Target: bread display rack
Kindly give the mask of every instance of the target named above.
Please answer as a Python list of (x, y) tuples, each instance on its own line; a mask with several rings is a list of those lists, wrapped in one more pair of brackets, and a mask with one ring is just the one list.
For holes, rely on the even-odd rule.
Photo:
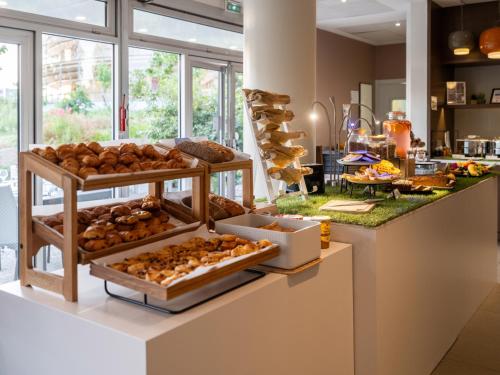
[[(264, 177), (266, 189), (266, 194), (268, 203), (275, 203), (276, 199), (285, 194), (286, 188), (288, 184), (283, 181), (279, 181), (277, 192), (268, 168), (271, 161), (265, 159), (262, 154), (263, 147), (266, 143), (261, 140), (258, 135), (260, 132), (258, 122), (252, 118), (252, 106), (254, 103), (249, 99), (248, 92), (254, 92), (265, 97), (287, 97), (289, 103), (289, 97), (285, 95), (274, 94), (260, 90), (254, 90), (244, 89), (245, 95), (244, 105), (248, 121), (251, 126), (252, 136), (256, 150), (260, 150), (255, 154), (257, 165), (262, 171)], [(288, 195), (296, 194), (301, 195), (303, 199), (307, 199), (308, 193), (304, 178), (301, 176), (300, 180), (296, 182), (299, 187), (299, 191), (294, 193), (288, 193)], [(288, 112), (286, 104), (276, 104), (272, 102), (265, 102), (265, 107), (273, 108), (280, 110), (284, 113)], [(299, 157), (294, 157), (290, 163), (295, 170), (304, 170), (309, 168), (302, 168)], [(284, 121), (279, 121), (279, 126), (278, 130), (285, 133), (289, 133), (288, 123), (285, 119)], [(289, 140), (283, 143), (283, 146), (288, 147), (293, 145)], [(311, 169), (306, 175), (312, 173)]]
[[(206, 215), (205, 210), (206, 205), (205, 182), (205, 167), (192, 164), (190, 168), (180, 169), (163, 169), (116, 174), (102, 175), (92, 175), (84, 179), (72, 173), (32, 152), (21, 152), (19, 156), (20, 206), (21, 225), (20, 230), (20, 272), (21, 286), (36, 286), (63, 295), (67, 301), (76, 301), (78, 297), (78, 288), (77, 265), (88, 262), (92, 257), (83, 255), (79, 253), (77, 241), (77, 191), (91, 191), (101, 189), (127, 186), (148, 183), (150, 194), (158, 198), (163, 197), (164, 181), (191, 177), (193, 201), (192, 216), (203, 222)], [(64, 237), (42, 225), (32, 216), (33, 196), (33, 181), (35, 175), (55, 185), (63, 190), (64, 224)], [(62, 253), (64, 274), (63, 276), (34, 269), (33, 258), (44, 245), (52, 244), (60, 249)], [(156, 237), (150, 241), (157, 241)]]
[[(200, 159), (198, 163), (206, 169), (204, 186), (207, 188), (206, 195), (210, 193), (211, 180), (210, 179), (212, 174), (226, 172), (242, 171), (242, 206), (250, 209), (254, 209), (253, 182), (253, 163), (252, 159), (235, 150), (232, 150), (235, 156), (234, 160), (226, 162), (216, 163), (212, 163)], [(204, 212), (209, 213), (209, 202), (207, 198), (205, 201), (206, 207), (204, 208)], [(168, 150), (171, 148), (164, 143), (160, 142), (158, 145)], [(208, 216), (204, 219), (208, 220)], [(185, 155), (190, 156), (184, 153), (182, 153)]]

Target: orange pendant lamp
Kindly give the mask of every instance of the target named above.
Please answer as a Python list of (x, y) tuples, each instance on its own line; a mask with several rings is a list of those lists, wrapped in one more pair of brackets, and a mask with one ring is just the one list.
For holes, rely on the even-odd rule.
[[(496, 26), (482, 32), (480, 36), (480, 51), (491, 59), (500, 59), (500, 26)], [(499, 0), (498, 5), (499, 19), (496, 23), (500, 24), (500, 0)]]

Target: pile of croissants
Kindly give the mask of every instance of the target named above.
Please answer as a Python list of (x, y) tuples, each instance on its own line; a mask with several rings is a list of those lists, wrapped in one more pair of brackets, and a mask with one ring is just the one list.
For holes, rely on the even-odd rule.
[(72, 173), (84, 179), (91, 175), (103, 174), (126, 173), (162, 169), (175, 169), (188, 167), (179, 150), (172, 149), (163, 153), (159, 151), (156, 147), (150, 144), (140, 145), (133, 143), (124, 143), (118, 146), (108, 146), (104, 147), (96, 142), (91, 142), (86, 144), (82, 143), (76, 144), (64, 144), (54, 148), (50, 146), (43, 148), (34, 148), (32, 151), (47, 160), (58, 165)]
[[(163, 207), (161, 201), (153, 196), (147, 196), (141, 200), (135, 200), (113, 206), (99, 206), (92, 208), (77, 210), (77, 223), (78, 245), (85, 250), (92, 252), (102, 250), (127, 242), (132, 242), (173, 229), (175, 225), (169, 223), (170, 216)], [(41, 222), (64, 235), (64, 213), (41, 217)]]

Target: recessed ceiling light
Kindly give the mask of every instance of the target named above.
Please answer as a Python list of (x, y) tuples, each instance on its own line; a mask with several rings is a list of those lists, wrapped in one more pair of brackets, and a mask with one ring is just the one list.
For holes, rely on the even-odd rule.
[(87, 19), (86, 16), (76, 16), (74, 19), (77, 21), (85, 21)]
[(401, 23), (400, 22), (396, 22), (395, 25), (396, 27), (400, 27), (401, 25)]
[(237, 48), (237, 46), (230, 46), (229, 48), (232, 50), (236, 50)]
[(341, 0), (342, 3), (346, 3), (348, 1), (346, 0)]
[(197, 41), (197, 39), (195, 38), (189, 38), (188, 41), (193, 43)]
[(0, 7), (7, 7), (8, 5), (9, 4), (5, 1), (0, 1)]
[(137, 31), (140, 33), (145, 33), (149, 30), (146, 28), (139, 28)]

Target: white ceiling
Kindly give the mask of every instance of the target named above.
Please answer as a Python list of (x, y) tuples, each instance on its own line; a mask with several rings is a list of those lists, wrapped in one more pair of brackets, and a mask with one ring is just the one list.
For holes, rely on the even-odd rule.
[[(405, 43), (406, 37), (406, 10), (408, 3), (412, 0), (346, 0), (346, 3), (341, 0), (317, 0), (317, 25), (320, 29), (332, 32), (373, 45), (380, 45), (401, 43)], [(395, 25), (397, 22), (401, 23), (399, 27)]]

